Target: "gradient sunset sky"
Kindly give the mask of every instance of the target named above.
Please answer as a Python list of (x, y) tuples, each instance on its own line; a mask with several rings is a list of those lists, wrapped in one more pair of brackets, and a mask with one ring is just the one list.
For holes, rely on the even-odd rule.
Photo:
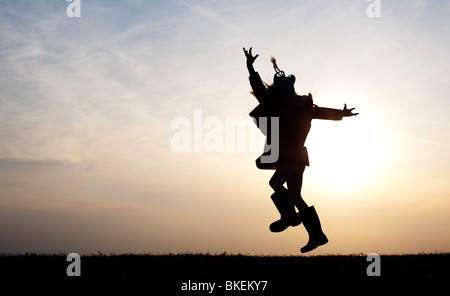
[(272, 191), (268, 184), (272, 171), (259, 171), (254, 164), (259, 152), (174, 152), (170, 142), (177, 130), (172, 128), (172, 121), (180, 116), (194, 121), (194, 110), (201, 110), (203, 118), (246, 118), (257, 102), (251, 95), (243, 48), (253, 47), (253, 53), (260, 54), (254, 65), (263, 79), (270, 83), (274, 73), (269, 56), (275, 56), (281, 69), (297, 77), (296, 90), (300, 94), (313, 93), (316, 105), (333, 108), (354, 107), (361, 115), (340, 121), (314, 121), (307, 142), (311, 166), (305, 169), (302, 195), (306, 202), (317, 209), (330, 242), (310, 254), (450, 252), (450, 1), (380, 1), (380, 17), (368, 17), (366, 8), (372, 3), (365, 0), (331, 1), (215, 1), (201, 0), (147, 1), (81, 0), (81, 17), (68, 18), (65, 10), (70, 3), (64, 0), (2, 1), (0, 12), (0, 253), (30, 252), (125, 253), (231, 252), (248, 254), (285, 255), (297, 254), (308, 238), (303, 225), (274, 235), (267, 226), (280, 217), (270, 198)]

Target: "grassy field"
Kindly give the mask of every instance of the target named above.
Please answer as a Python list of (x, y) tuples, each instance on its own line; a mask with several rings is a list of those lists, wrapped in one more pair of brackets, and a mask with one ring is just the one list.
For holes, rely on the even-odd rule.
[[(380, 281), (421, 283), (429, 279), (443, 281), (450, 279), (450, 253), (438, 254), (394, 255), (380, 255), (380, 277), (368, 277), (366, 271), (371, 262), (366, 261), (367, 255), (292, 256), (255, 256), (224, 254), (213, 255), (207, 254), (170, 254), (166, 255), (132, 254), (109, 254), (81, 255), (80, 260), (81, 277), (67, 277), (66, 270), (71, 262), (67, 262), (66, 254), (53, 255), (37, 254), (0, 255), (0, 275), (2, 279), (24, 279), (29, 278), (54, 281), (92, 281), (98, 283), (105, 280), (111, 283), (118, 283), (123, 280), (140, 281), (154, 288), (160, 288), (173, 294), (189, 294), (194, 295), (219, 294), (230, 295), (234, 293), (258, 295), (276, 295), (278, 291), (285, 289), (295, 289), (312, 281), (335, 280), (355, 282), (379, 283)], [(210, 290), (213, 283), (215, 290)]]

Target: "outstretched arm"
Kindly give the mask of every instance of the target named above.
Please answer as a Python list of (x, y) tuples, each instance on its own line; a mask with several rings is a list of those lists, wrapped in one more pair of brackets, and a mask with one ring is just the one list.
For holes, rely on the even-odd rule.
[(339, 110), (341, 109), (336, 109), (320, 107), (314, 105), (313, 110), (313, 118), (317, 119), (334, 120), (342, 120), (343, 117), (347, 117), (354, 116), (358, 115), (360, 113), (355, 113), (351, 112), (356, 108), (347, 109), (347, 105), (345, 103), (344, 108), (345, 109)]

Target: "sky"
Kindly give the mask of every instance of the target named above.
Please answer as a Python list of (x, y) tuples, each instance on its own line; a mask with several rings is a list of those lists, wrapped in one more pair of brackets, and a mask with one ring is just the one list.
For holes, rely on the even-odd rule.
[[(3, 1), (0, 11), (0, 231), (0, 253), (172, 253), (238, 253), (256, 255), (298, 255), (308, 236), (303, 226), (288, 229), (282, 233), (272, 234), (267, 226), (280, 217), (270, 198), (272, 191), (268, 183), (273, 171), (258, 170), (254, 162), (260, 153), (246, 144), (243, 150), (226, 140), (227, 120), (245, 120), (258, 102), (251, 96), (243, 48), (253, 47), (253, 54), (260, 54), (253, 66), (269, 84), (274, 73), (269, 56), (275, 56), (281, 69), (296, 76), (296, 91), (300, 94), (313, 93), (315, 105), (332, 108), (355, 107), (359, 115), (339, 121), (314, 120), (306, 143), (311, 165), (305, 169), (302, 195), (306, 202), (316, 208), (329, 242), (309, 254), (342, 254), (365, 253), (394, 254), (450, 251), (450, 119), (450, 60), (450, 3), (446, 1), (380, 1), (376, 3), (363, 0), (333, 1), (230, 1), (184, 0), (160, 1), (80, 0), (80, 17), (68, 17), (67, 8), (72, 3), (62, 0), (18, 1)], [(181, 131), (187, 140), (185, 152), (174, 149), (174, 138)], [(236, 136), (235, 141), (246, 141), (259, 130), (249, 124), (245, 137)]]

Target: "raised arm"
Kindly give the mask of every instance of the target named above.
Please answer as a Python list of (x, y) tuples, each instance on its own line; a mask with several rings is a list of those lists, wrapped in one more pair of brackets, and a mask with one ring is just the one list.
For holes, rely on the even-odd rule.
[(259, 55), (258, 54), (254, 56), (253, 56), (251, 47), (248, 51), (244, 48), (243, 48), (246, 58), (246, 64), (250, 75), (249, 78), (250, 84), (252, 88), (254, 96), (257, 98), (260, 103), (262, 103), (266, 101), (267, 95), (267, 88), (262, 81), (259, 74), (254, 70), (253, 64), (255, 60)]
[(249, 70), (249, 74), (255, 73), (255, 71), (253, 65), (254, 62), (259, 55), (260, 54), (258, 54), (254, 56), (252, 54), (252, 47), (250, 47), (250, 49), (248, 51), (244, 48), (243, 48), (245, 55), (247, 59), (246, 61), (248, 72)]

